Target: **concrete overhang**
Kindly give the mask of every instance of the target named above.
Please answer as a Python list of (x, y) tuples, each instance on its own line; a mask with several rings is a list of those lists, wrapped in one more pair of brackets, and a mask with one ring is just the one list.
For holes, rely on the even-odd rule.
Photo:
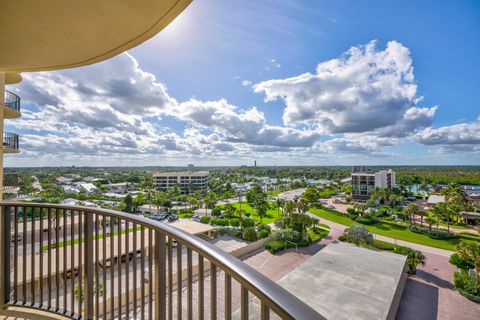
[(16, 84), (21, 82), (22, 81), (22, 77), (19, 73), (15, 73), (16, 72), (12, 73), (6, 73), (5, 76), (5, 84), (9, 85), (10, 84)]
[(168, 25), (190, 4), (192, 0), (92, 0), (72, 1), (50, 0), (1, 0), (0, 5), (0, 71), (5, 73), (14, 72), (51, 70), (77, 67), (94, 63), (110, 58), (122, 52), (138, 45), (152, 37)]

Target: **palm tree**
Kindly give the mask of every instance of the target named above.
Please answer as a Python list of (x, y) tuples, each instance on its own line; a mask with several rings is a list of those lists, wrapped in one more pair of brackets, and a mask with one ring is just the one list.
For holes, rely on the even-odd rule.
[(401, 254), (407, 256), (407, 261), (406, 261), (409, 268), (409, 273), (414, 274), (416, 274), (417, 266), (420, 265), (425, 265), (426, 258), (420, 251), (411, 249), (411, 248), (399, 246), (400, 247), (395, 248), (395, 253)]
[(285, 202), (285, 200), (281, 198), (277, 198), (275, 203), (277, 207), (277, 217), (281, 216), (280, 215), (280, 208), (284, 206)]
[(410, 203), (408, 206), (403, 209), (405, 216), (406, 214), (409, 218), (410, 223), (411, 225), (415, 225), (415, 214), (417, 214), (419, 210), (418, 206), (414, 203)]

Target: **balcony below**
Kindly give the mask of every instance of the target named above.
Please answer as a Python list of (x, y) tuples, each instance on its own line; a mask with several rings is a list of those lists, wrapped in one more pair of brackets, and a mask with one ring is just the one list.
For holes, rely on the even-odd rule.
[(21, 101), (20, 97), (12, 92), (5, 90), (5, 97), (3, 109), (4, 109), (4, 118), (6, 119), (10, 119), (17, 118), (21, 117), (20, 106)]
[(18, 153), (20, 152), (19, 147), (19, 135), (9, 132), (4, 132), (3, 139), (3, 153), (6, 154), (13, 154)]

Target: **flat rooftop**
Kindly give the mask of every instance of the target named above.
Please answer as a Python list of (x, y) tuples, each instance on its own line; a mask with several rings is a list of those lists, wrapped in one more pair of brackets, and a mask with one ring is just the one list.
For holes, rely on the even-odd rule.
[(209, 172), (207, 171), (193, 171), (191, 172), (186, 171), (182, 172), (156, 172), (152, 175), (155, 177), (165, 177), (184, 176), (205, 176), (209, 174)]
[(190, 220), (183, 219), (179, 219), (178, 221), (170, 223), (168, 224), (171, 226), (184, 231), (193, 235), (205, 234), (214, 230), (214, 227), (210, 225), (197, 222)]
[[(358, 319), (367, 320), (394, 319), (406, 279), (405, 267), (406, 257), (397, 254), (358, 247), (351, 244), (339, 242), (333, 242), (327, 246), (277, 282), (315, 310), (326, 319), (343, 320), (351, 320)], [(260, 304), (257, 298), (250, 302), (251, 315), (259, 315)]]

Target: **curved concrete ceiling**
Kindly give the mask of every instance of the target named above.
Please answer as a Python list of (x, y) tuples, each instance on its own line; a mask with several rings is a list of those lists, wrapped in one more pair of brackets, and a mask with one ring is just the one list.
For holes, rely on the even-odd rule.
[(22, 81), (22, 76), (18, 73), (6, 73), (5, 76), (5, 84), (14, 84), (18, 83)]
[(1, 0), (0, 5), (0, 72), (13, 72), (51, 70), (82, 66), (107, 59), (140, 44), (155, 35), (164, 28), (172, 21), (190, 4), (192, 0), (88, 0), (74, 1), (52, 0)]

